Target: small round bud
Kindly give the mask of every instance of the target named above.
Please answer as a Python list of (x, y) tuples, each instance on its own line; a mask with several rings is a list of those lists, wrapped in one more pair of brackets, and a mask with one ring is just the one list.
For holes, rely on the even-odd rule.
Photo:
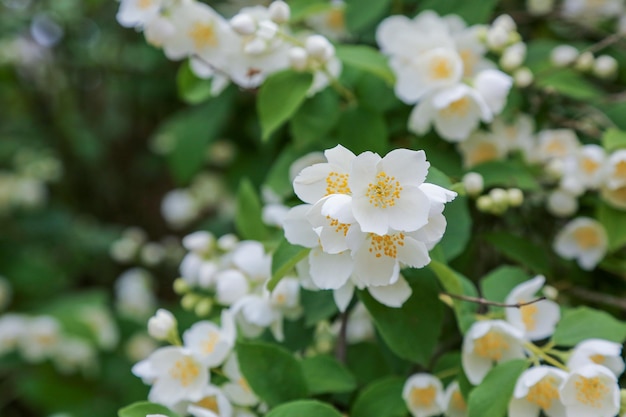
[(305, 42), (305, 48), (308, 54), (313, 58), (325, 62), (334, 56), (334, 47), (324, 36), (320, 35), (312, 35), (307, 38)]
[(507, 189), (508, 205), (512, 207), (517, 207), (521, 206), (524, 200), (524, 196), (522, 191), (517, 188)]
[(157, 340), (164, 341), (169, 339), (172, 333), (176, 331), (177, 326), (177, 322), (172, 313), (164, 309), (158, 309), (155, 315), (148, 320), (148, 332), (150, 336)]
[(230, 233), (224, 235), (217, 239), (217, 247), (223, 251), (230, 251), (234, 249), (237, 245), (239, 242), (239, 238), (234, 234)]
[(517, 87), (522, 88), (528, 87), (534, 80), (534, 76), (531, 70), (527, 67), (523, 67), (516, 70), (513, 74), (514, 82)]
[(479, 211), (484, 212), (490, 212), (492, 209), (493, 205), (493, 201), (490, 196), (485, 195), (480, 197), (476, 200), (476, 206)]
[(209, 298), (202, 298), (195, 306), (194, 311), (196, 315), (200, 317), (204, 317), (209, 315), (212, 309), (213, 304), (211, 299)]
[(303, 71), (307, 69), (308, 65), (308, 55), (305, 49), (300, 47), (294, 47), (289, 50), (288, 54), (291, 67), (298, 71)]
[(182, 297), (181, 301), (181, 305), (184, 309), (189, 311), (194, 309), (200, 298), (197, 294), (189, 293), (188, 293)]
[(263, 53), (267, 50), (267, 46), (266, 42), (259, 38), (254, 38), (249, 42), (245, 44), (244, 49), (244, 53), (251, 55), (259, 55)]
[(288, 4), (280, 0), (276, 0), (269, 5), (268, 9), (271, 20), (278, 24), (288, 23), (290, 16), (290, 8)]
[(468, 195), (472, 196), (476, 196), (483, 192), (484, 186), (484, 180), (481, 174), (474, 172), (470, 172), (465, 174), (462, 180), (463, 185)]
[(526, 46), (523, 42), (518, 42), (506, 48), (503, 53), (500, 59), (500, 65), (504, 70), (508, 71), (512, 71), (516, 69), (521, 66), (524, 61), (526, 57)]
[(257, 29), (257, 25), (253, 17), (246, 13), (240, 13), (231, 18), (230, 23), (232, 29), (239, 34), (245, 36), (253, 35)]
[(546, 164), (545, 169), (546, 174), (552, 179), (556, 180), (560, 179), (563, 175), (564, 169), (564, 163), (561, 159), (557, 158), (553, 158)]
[(205, 231), (197, 231), (185, 236), (182, 241), (183, 246), (188, 250), (200, 254), (207, 254), (211, 252), (214, 248), (215, 244), (215, 237), (212, 233)]
[(550, 56), (550, 60), (553, 65), (557, 67), (563, 67), (568, 66), (574, 63), (578, 57), (579, 53), (577, 49), (570, 45), (561, 45), (554, 48), (551, 52)]
[(490, 196), (494, 204), (499, 206), (504, 205), (508, 205), (508, 195), (507, 191), (501, 188), (494, 188), (489, 192), (489, 196)]
[(581, 72), (585, 72), (591, 70), (594, 64), (595, 59), (592, 53), (587, 51), (581, 54), (580, 55), (577, 59), (575, 64), (575, 68)]
[(616, 74), (618, 66), (617, 60), (611, 56), (607, 55), (601, 55), (596, 58), (592, 70), (594, 75), (600, 78), (604, 79), (608, 79), (612, 77)]
[(279, 29), (277, 24), (268, 20), (264, 20), (259, 23), (258, 28), (256, 35), (260, 38), (266, 40), (272, 40), (277, 34)]
[(183, 295), (187, 293), (190, 289), (190, 286), (181, 276), (174, 281), (173, 286), (174, 292), (179, 295)]
[(543, 288), (543, 295), (547, 297), (548, 299), (555, 300), (558, 298), (559, 291), (554, 287), (549, 285), (545, 285)]
[(487, 33), (486, 39), (486, 43), (489, 49), (493, 51), (498, 52), (502, 50), (506, 46), (509, 41), (509, 32), (504, 28), (500, 26), (496, 26), (489, 29)]
[(554, 6), (554, 0), (526, 0), (526, 8), (530, 14), (535, 15), (544, 15), (549, 13), (553, 10)]
[(567, 217), (573, 215), (578, 209), (578, 202), (576, 198), (570, 194), (564, 191), (560, 190), (556, 190), (549, 195), (547, 202), (547, 210), (555, 216), (560, 217)]
[(492, 26), (497, 27), (501, 27), (508, 32), (516, 31), (517, 27), (517, 26), (515, 22), (510, 15), (506, 14), (504, 14), (499, 16), (493, 21)]

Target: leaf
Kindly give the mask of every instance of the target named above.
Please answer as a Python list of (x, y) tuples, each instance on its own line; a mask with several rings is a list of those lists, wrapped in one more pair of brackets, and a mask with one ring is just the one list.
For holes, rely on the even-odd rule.
[(145, 417), (150, 414), (161, 414), (170, 417), (179, 417), (179, 415), (173, 412), (166, 407), (162, 405), (149, 402), (137, 402), (121, 409), (118, 412), (118, 417)]
[(439, 244), (443, 251), (444, 256), (447, 261), (454, 259), (463, 252), (470, 240), (471, 235), (472, 221), (469, 210), (467, 197), (461, 196), (457, 196), (453, 201), (445, 205), (444, 216), (448, 219), (454, 220), (447, 222), (445, 233)]
[(262, 130), (262, 140), (267, 141), (272, 133), (277, 129), (293, 115), (304, 101), (313, 79), (311, 73), (296, 72), (292, 70), (286, 70), (273, 74), (267, 78), (259, 90), (257, 102), (257, 109)]
[(377, 381), (365, 387), (353, 404), (350, 415), (361, 417), (402, 417), (409, 413), (402, 397), (402, 391), (404, 386), (405, 380), (397, 377), (393, 377)]
[(348, 367), (360, 385), (369, 384), (375, 380), (389, 375), (392, 371), (383, 354), (380, 345), (369, 342), (361, 342), (354, 344), (348, 344), (347, 349), (346, 361)]
[(346, 4), (345, 19), (347, 28), (352, 32), (358, 32), (371, 26), (373, 26), (381, 20), (384, 15), (386, 15), (391, 3), (391, 0), (368, 0), (366, 8), (361, 0), (346, 0)]
[(301, 146), (306, 144), (323, 140), (335, 125), (339, 117), (339, 99), (335, 91), (331, 89), (325, 89), (303, 103), (294, 115), (290, 120), (290, 131), (296, 145)]
[(609, 252), (615, 251), (626, 245), (626, 211), (613, 208), (604, 202), (600, 202), (597, 207), (597, 220), (603, 225), (607, 235), (609, 244), (608, 246)]
[(507, 415), (508, 405), (512, 396), (514, 388), (518, 378), (528, 366), (527, 360), (520, 359), (505, 362), (494, 367), (486, 376), (482, 383), (470, 392), (468, 404), (469, 417), (503, 417)]
[(385, 342), (394, 353), (400, 357), (423, 365), (427, 364), (437, 344), (443, 318), (443, 307), (438, 298), (438, 292), (435, 279), (422, 271), (412, 273), (421, 275), (411, 283), (412, 295), (400, 308), (393, 308), (383, 305), (377, 301), (366, 291), (359, 291), (359, 296), (372, 316), (375, 326)]
[(293, 400), (307, 396), (308, 392), (301, 365), (288, 351), (274, 344), (255, 342), (242, 342), (237, 344), (237, 355), (242, 373), (255, 393), (272, 407)]
[(512, 260), (517, 262), (540, 274), (549, 275), (549, 259), (546, 251), (541, 250), (537, 245), (525, 238), (506, 232), (496, 232), (485, 235), (486, 240), (492, 245), (494, 249)]
[[(520, 268), (508, 266), (502, 266), (491, 272), (480, 280), (480, 284), (483, 297), (491, 301), (503, 302), (514, 287), (530, 279), (530, 278), (526, 272)], [(492, 307), (489, 307), (495, 310), (501, 310), (501, 307)]]
[[(445, 264), (432, 259), (428, 266), (436, 275), (441, 285), (447, 293), (465, 295), (475, 297), (477, 294), (474, 284), (465, 277)], [(456, 299), (451, 299), (459, 328), (463, 333), (467, 330), (475, 320), (475, 314), (477, 310), (477, 306), (475, 303)]]
[(547, 71), (539, 77), (536, 77), (535, 82), (538, 87), (549, 88), (553, 89), (559, 93), (571, 98), (579, 100), (588, 100), (600, 97), (602, 92), (578, 73), (571, 69), (562, 68), (554, 71)]
[[(336, 55), (344, 64), (372, 74), (383, 80), (389, 85), (395, 84), (395, 76), (389, 67), (387, 62), (387, 58), (374, 48), (364, 45), (340, 45), (336, 47)], [(360, 8), (367, 9), (361, 5)]]
[(301, 289), (301, 303), (304, 311), (305, 321), (305, 325), (308, 327), (316, 325), (320, 321), (328, 319), (338, 313), (338, 309), (335, 303), (333, 295), (333, 291), (328, 290), (312, 291)]
[(272, 276), (270, 280), (267, 284), (267, 287), (270, 291), (274, 289), (281, 279), (294, 268), (296, 264), (307, 256), (310, 250), (301, 246), (293, 245), (283, 238), (278, 247), (272, 256), (272, 264), (271, 268)]
[(565, 310), (561, 319), (557, 326), (553, 336), (554, 343), (559, 346), (573, 346), (586, 339), (595, 338), (604, 339), (622, 344), (626, 338), (626, 324), (616, 319), (608, 313), (586, 307), (580, 307), (575, 309), (569, 309)]
[(436, 0), (425, 0), (420, 2), (420, 11), (429, 10), (433, 10), (442, 16), (450, 14), (454, 14), (459, 16), (465, 20), (469, 24), (483, 24), (489, 20), (499, 0), (482, 0), (478, 2), (469, 2), (465, 0), (448, 0), (444, 1)]
[(485, 189), (496, 186), (515, 187), (525, 190), (533, 191), (541, 189), (533, 174), (530, 170), (528, 166), (519, 161), (490, 161), (478, 165), (472, 168), (472, 172), (477, 172), (483, 176)]
[(301, 400), (283, 404), (267, 413), (265, 417), (342, 417), (341, 413), (328, 404), (313, 400)]
[(250, 180), (245, 178), (240, 181), (237, 197), (237, 202), (235, 220), (235, 225), (239, 233), (243, 239), (260, 240), (264, 240), (268, 238), (269, 234), (269, 230), (262, 220), (262, 208), (260, 200)]
[(354, 377), (347, 368), (332, 357), (327, 355), (319, 355), (311, 357), (305, 358), (301, 363), (305, 379), (307, 383), (310, 393), (314, 395), (328, 393), (344, 393), (353, 391), (356, 387), (356, 381)]
[(603, 135), (602, 140), (602, 144), (604, 148), (607, 152), (612, 152), (619, 149), (626, 149), (626, 132), (622, 130), (611, 128), (606, 131)]
[(338, 138), (338, 142), (356, 154), (369, 150), (381, 154), (385, 153), (387, 149), (388, 135), (386, 123), (384, 118), (381, 114), (362, 107), (354, 107), (343, 112), (340, 118), (337, 129)]
[(180, 67), (177, 74), (177, 84), (179, 97), (188, 104), (197, 104), (207, 100), (212, 96), (212, 79), (202, 79), (195, 75), (191, 69), (189, 61), (185, 61)]

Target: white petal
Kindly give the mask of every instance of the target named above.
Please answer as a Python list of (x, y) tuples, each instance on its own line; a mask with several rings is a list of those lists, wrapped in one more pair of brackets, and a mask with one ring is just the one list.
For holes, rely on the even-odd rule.
[(373, 287), (375, 286), (368, 287), (368, 290), (372, 297), (381, 303), (389, 307), (397, 308), (402, 306), (407, 299), (411, 296), (412, 290), (404, 278), (400, 275), (397, 281), (391, 285)]
[(318, 249), (314, 249), (309, 253), (310, 273), (315, 284), (321, 289), (337, 289), (344, 285), (352, 273), (354, 267), (354, 263), (349, 251), (347, 251), (337, 254), (327, 254)]

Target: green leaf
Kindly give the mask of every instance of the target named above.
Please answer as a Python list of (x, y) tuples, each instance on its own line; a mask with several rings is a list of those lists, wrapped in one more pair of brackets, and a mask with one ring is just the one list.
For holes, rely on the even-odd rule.
[(606, 131), (603, 135), (602, 140), (602, 144), (607, 152), (612, 152), (619, 149), (626, 149), (626, 132), (622, 130), (611, 128)]
[(612, 252), (621, 248), (626, 245), (626, 211), (613, 208), (604, 202), (600, 202), (597, 207), (597, 219), (604, 227), (606, 231), (609, 243), (609, 252)]
[(469, 417), (503, 417), (507, 415), (508, 405), (512, 396), (514, 388), (518, 378), (521, 374), (528, 366), (527, 360), (519, 359), (505, 362), (493, 368), (486, 376), (482, 383), (475, 388), (470, 394), (468, 403)]
[(361, 417), (402, 417), (409, 413), (402, 397), (402, 391), (406, 380), (394, 377), (377, 381), (367, 386), (360, 394), (357, 398), (352, 407), (350, 415)]
[(277, 129), (293, 115), (304, 101), (313, 79), (312, 74), (308, 73), (296, 72), (292, 70), (286, 70), (273, 74), (267, 78), (259, 90), (257, 101), (257, 109), (262, 130), (262, 139), (266, 141), (275, 130)]
[(226, 123), (228, 122), (234, 95), (234, 89), (228, 89), (219, 96), (199, 106), (184, 110), (167, 119), (158, 129), (155, 136), (167, 136), (166, 142), (172, 143), (173, 149), (167, 154), (167, 161), (171, 172), (178, 184), (187, 184), (205, 163), (207, 146), (218, 137)]
[[(478, 294), (473, 283), (456, 271), (452, 269), (445, 264), (432, 259), (428, 266), (435, 274), (441, 285), (447, 293), (465, 295), (474, 297)], [(465, 332), (475, 320), (474, 316), (476, 312), (477, 308), (476, 304), (469, 302), (456, 299), (452, 299), (453, 306), (458, 325), (461, 331)]]
[(342, 417), (341, 413), (328, 404), (313, 400), (303, 400), (301, 401), (296, 401), (280, 405), (266, 414), (266, 417)]
[(191, 69), (189, 61), (185, 61), (179, 68), (177, 75), (177, 84), (179, 97), (188, 104), (197, 104), (207, 100), (212, 96), (212, 79), (202, 79), (195, 75)]
[(368, 0), (366, 8), (361, 0), (346, 0), (346, 4), (345, 19), (347, 28), (352, 32), (358, 32), (371, 26), (373, 26), (382, 19), (384, 15), (386, 15), (391, 3), (391, 0)]
[[(511, 290), (516, 286), (530, 279), (530, 278), (526, 272), (520, 268), (508, 266), (502, 266), (491, 272), (480, 280), (480, 284), (483, 296), (485, 298), (492, 301), (500, 302), (504, 302)], [(502, 309), (501, 307), (489, 307), (495, 310)]]
[(335, 315), (338, 311), (333, 295), (333, 291), (328, 290), (312, 291), (301, 289), (301, 303), (304, 311), (305, 321), (305, 325), (308, 327), (316, 325), (320, 321), (328, 319)]
[(496, 186), (515, 187), (525, 190), (533, 191), (541, 189), (529, 167), (520, 161), (490, 161), (476, 166), (471, 169), (471, 170), (480, 174), (483, 176), (485, 189)]
[(315, 142), (319, 142), (325, 138), (335, 125), (339, 117), (339, 98), (334, 90), (330, 89), (326, 89), (305, 101), (290, 120), (290, 128), (292, 136), (296, 145), (300, 146)]
[(603, 339), (619, 343), (623, 343), (626, 338), (626, 323), (621, 322), (609, 314), (605, 312), (585, 307), (581, 307), (574, 309), (566, 309), (554, 332), (553, 339), (556, 345), (563, 346), (573, 346), (586, 339), (595, 338)]
[[(372, 74), (383, 80), (389, 85), (395, 84), (395, 76), (389, 67), (387, 62), (387, 58), (374, 48), (364, 45), (340, 45), (336, 47), (336, 55), (344, 64)], [(361, 5), (360, 9), (368, 9)]]
[(447, 261), (454, 259), (463, 252), (470, 240), (471, 234), (472, 221), (469, 210), (467, 197), (461, 196), (457, 196), (453, 201), (445, 205), (444, 214), (447, 219), (454, 219), (447, 223), (445, 233), (439, 244), (443, 251), (444, 256)]
[(269, 234), (269, 230), (262, 220), (262, 206), (259, 198), (250, 180), (243, 178), (240, 183), (237, 195), (237, 209), (235, 217), (235, 225), (239, 234), (243, 239), (260, 240), (264, 240), (268, 238)]
[(337, 130), (339, 143), (357, 154), (369, 150), (383, 155), (387, 150), (388, 136), (386, 123), (384, 118), (381, 114), (362, 107), (354, 107), (343, 112), (339, 121)]
[(319, 355), (311, 357), (305, 358), (301, 363), (305, 379), (309, 388), (309, 392), (314, 395), (329, 393), (344, 393), (353, 391), (356, 387), (356, 381), (354, 377), (347, 368), (332, 357), (327, 355)]
[(589, 82), (577, 72), (571, 69), (560, 69), (553, 71), (545, 71), (540, 77), (536, 77), (535, 82), (537, 86), (545, 88), (547, 87), (553, 89), (559, 93), (571, 98), (579, 100), (588, 100), (600, 97), (603, 93)]
[(483, 24), (490, 20), (490, 18), (499, 0), (483, 0), (476, 2), (471, 2), (464, 0), (448, 0), (444, 1), (436, 0), (425, 0), (420, 2), (420, 11), (429, 10), (433, 10), (442, 16), (450, 14), (454, 14), (459, 16), (465, 20), (469, 24)]
[(290, 23), (298, 22), (311, 15), (326, 11), (331, 9), (331, 5), (327, 1), (323, 0), (291, 0), (288, 2), (291, 10)]
[(359, 296), (372, 316), (376, 328), (386, 343), (393, 352), (400, 357), (421, 364), (427, 364), (437, 344), (443, 318), (443, 305), (439, 302), (436, 281), (433, 276), (422, 271), (416, 272), (410, 271), (414, 274), (419, 274), (417, 279), (411, 280), (412, 296), (399, 308), (393, 308), (385, 306), (377, 301), (366, 291), (360, 291)]
[(267, 287), (270, 291), (273, 290), (283, 277), (293, 269), (297, 263), (306, 257), (311, 250), (297, 245), (293, 245), (283, 238), (275, 252), (273, 253), (271, 270), (272, 276), (270, 280), (267, 284)]
[(346, 361), (348, 367), (360, 385), (365, 385), (393, 373), (383, 354), (381, 349), (381, 345), (370, 342), (361, 342), (354, 344), (348, 344), (347, 349)]
[(496, 232), (485, 235), (486, 240), (493, 246), (493, 248), (504, 255), (508, 258), (521, 264), (540, 274), (549, 275), (549, 259), (546, 251), (542, 251), (538, 246), (526, 238), (522, 237), (506, 232)]
[(237, 355), (242, 373), (255, 393), (272, 407), (288, 401), (295, 400), (307, 396), (308, 392), (301, 365), (292, 354), (283, 348), (273, 344), (254, 342), (243, 342), (237, 344)]
[(166, 407), (162, 405), (149, 402), (137, 402), (121, 409), (118, 412), (118, 417), (145, 417), (150, 414), (161, 414), (170, 417), (179, 417), (179, 415), (173, 412)]

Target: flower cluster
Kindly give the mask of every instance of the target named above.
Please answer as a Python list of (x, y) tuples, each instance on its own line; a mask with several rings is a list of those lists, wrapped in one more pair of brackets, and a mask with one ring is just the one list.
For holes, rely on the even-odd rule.
[(289, 25), (290, 8), (284, 1), (276, 0), (267, 7), (257, 6), (244, 8), (228, 21), (207, 4), (193, 0), (122, 0), (117, 16), (118, 22), (124, 26), (142, 29), (149, 44), (162, 48), (167, 57), (173, 60), (189, 58), (192, 71), (200, 78), (212, 78), (212, 93), (217, 95), (231, 82), (245, 88), (259, 87), (270, 74), (289, 68), (313, 73), (315, 77), (310, 91), (311, 95), (328, 85), (329, 77), (336, 77), (341, 71), (341, 63), (335, 56), (335, 49), (323, 35), (309, 35), (302, 38), (292, 35)]
[(411, 294), (411, 289), (399, 271), (403, 266), (421, 268), (430, 262), (429, 251), (444, 236), (446, 220), (442, 213), (445, 203), (452, 201), (456, 193), (425, 181), (429, 166), (424, 152), (397, 148), (383, 157), (371, 152), (365, 152), (357, 156), (340, 145), (325, 152), (327, 162), (315, 164), (302, 170), (294, 181), (295, 194), (306, 203), (291, 209), (284, 222), (285, 236), (290, 243), (312, 248), (308, 258), (308, 271), (313, 282), (319, 289), (334, 289), (335, 301), (341, 310), (345, 309), (352, 297), (355, 288), (367, 288), (371, 295), (383, 304), (395, 307), (401, 306)]
[(377, 29), (376, 38), (382, 52), (390, 57), (389, 63), (396, 76), (395, 93), (404, 103), (416, 105), (408, 121), (408, 129), (418, 134), (426, 133), (432, 124), (439, 135), (448, 141), (457, 142), (465, 140), (478, 126), (480, 122), (491, 122), (494, 116), (501, 112), (512, 84), (512, 78), (495, 68), (484, 56), (488, 49), (480, 38), (481, 27), (476, 26), (468, 27), (461, 19), (453, 15), (442, 17), (431, 11), (424, 11), (412, 19), (402, 16), (392, 16), (384, 20)]

